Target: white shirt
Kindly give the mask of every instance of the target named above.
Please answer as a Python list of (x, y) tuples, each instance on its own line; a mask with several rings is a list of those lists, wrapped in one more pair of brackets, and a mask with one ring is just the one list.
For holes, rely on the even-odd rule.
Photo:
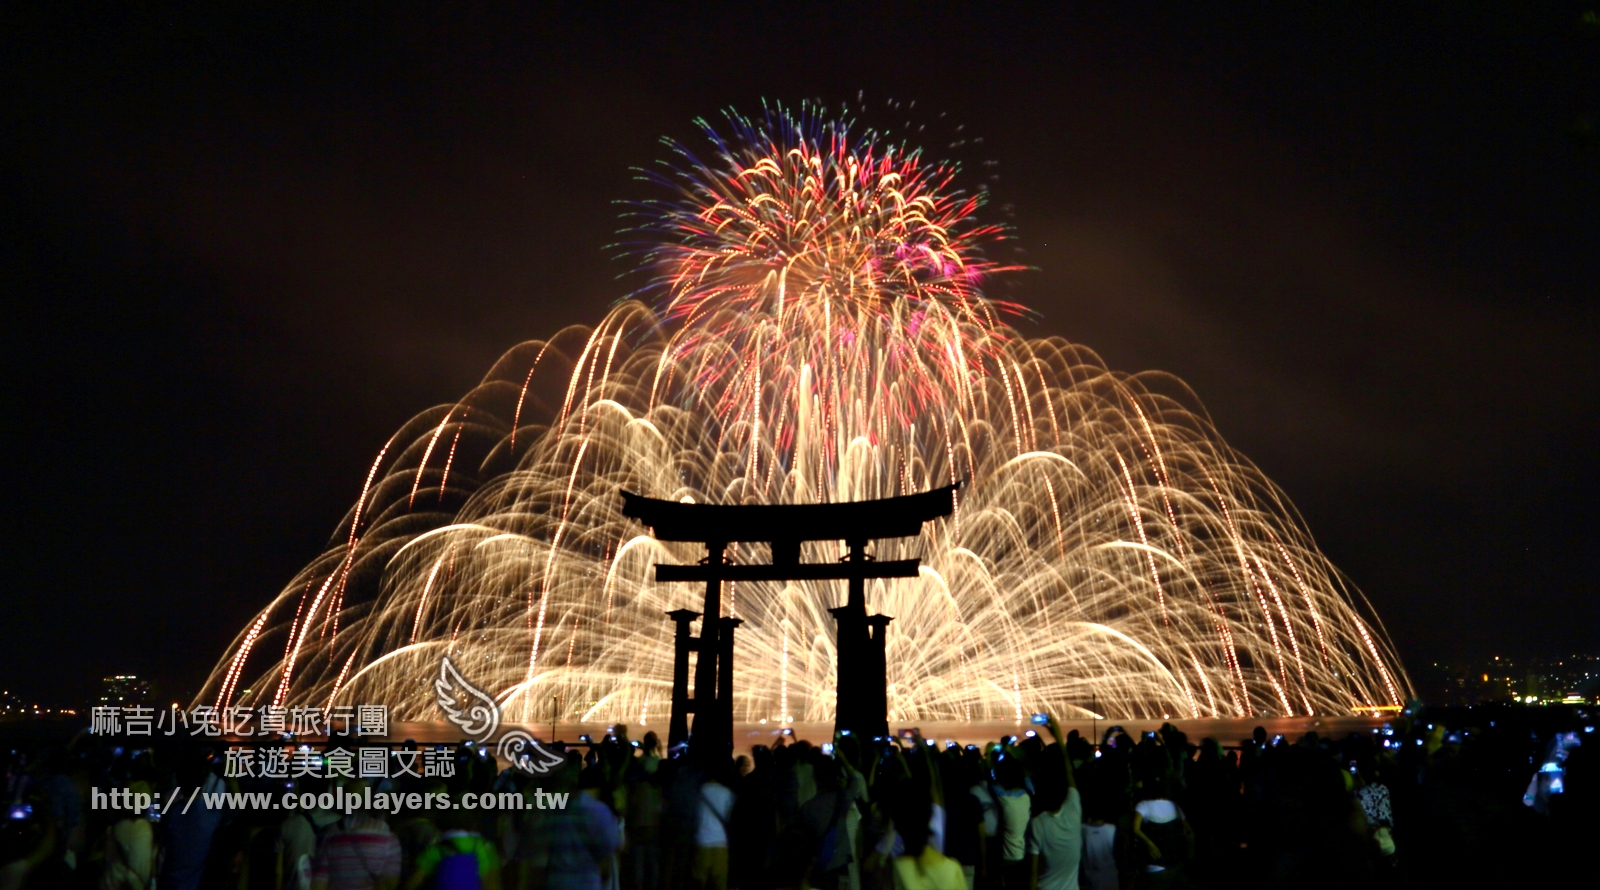
[[(1164, 824), (1172, 822), (1182, 817), (1182, 811), (1173, 801), (1164, 799), (1151, 799), (1142, 801), (1135, 805), (1135, 812), (1147, 822), (1155, 824)], [(1146, 865), (1146, 871), (1152, 873), (1163, 871), (1166, 867), (1152, 863)]]
[(1081, 858), (1082, 870), (1081, 882), (1084, 890), (1118, 890), (1119, 880), (1114, 854), (1116, 826), (1110, 823), (1098, 825), (1084, 825), (1082, 829), (1083, 849)]
[(1042, 812), (1034, 816), (1029, 823), (1027, 839), (1027, 853), (1043, 856), (1045, 860), (1038, 877), (1038, 890), (1078, 890), (1078, 871), (1082, 848), (1082, 798), (1077, 788), (1069, 788), (1066, 800), (1056, 813)]
[(985, 837), (995, 837), (998, 832), (998, 818), (997, 805), (986, 784), (979, 783), (968, 790), (980, 802)]
[(946, 827), (946, 814), (944, 808), (939, 803), (933, 803), (929, 826), (930, 832), (929, 845), (943, 855)]
[(731, 816), (735, 795), (730, 789), (713, 782), (706, 782), (701, 788), (699, 807), (699, 816), (696, 837), (696, 846), (704, 848), (724, 848), (728, 847), (727, 822)]
[(1173, 801), (1164, 799), (1152, 799), (1139, 802), (1134, 809), (1145, 821), (1160, 824), (1171, 822), (1181, 816), (1181, 811)]
[(1026, 792), (1020, 790), (1013, 792), (997, 788), (996, 795), (1001, 817), (1001, 834), (1003, 857), (1006, 861), (1016, 861), (1024, 858), (1026, 849), (1025, 841), (1031, 806), (1031, 798)]

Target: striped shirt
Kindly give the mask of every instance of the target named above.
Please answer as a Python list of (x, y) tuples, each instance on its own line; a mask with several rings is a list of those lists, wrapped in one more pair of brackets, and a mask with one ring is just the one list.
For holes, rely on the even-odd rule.
[(355, 830), (342, 830), (329, 835), (320, 846), (313, 863), (313, 881), (326, 881), (328, 890), (373, 890), (377, 879), (386, 878), (398, 879), (401, 872), (402, 852), (400, 842), (382, 822), (369, 824)]

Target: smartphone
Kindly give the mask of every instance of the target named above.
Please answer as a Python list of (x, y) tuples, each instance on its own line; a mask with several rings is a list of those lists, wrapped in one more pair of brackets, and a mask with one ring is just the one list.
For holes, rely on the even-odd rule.
[(159, 822), (162, 815), (160, 808), (153, 804), (146, 810), (145, 816), (150, 822)]
[(823, 742), (820, 747), (821, 751), (824, 756), (832, 756), (834, 752), (834, 744), (831, 742)]
[(908, 739), (914, 738), (917, 732), (914, 728), (904, 728), (899, 731), (899, 738)]
[(1030, 719), (1033, 725), (1048, 725), (1049, 719), (1048, 715), (1043, 713), (1033, 713)]
[(9, 818), (13, 820), (23, 820), (31, 817), (33, 813), (33, 806), (30, 804), (14, 804), (9, 809)]
[(1348, 762), (1348, 769), (1351, 774), (1358, 774), (1358, 768), (1357, 761), (1353, 760)]
[(852, 734), (852, 731), (848, 729), (844, 729), (840, 731), (840, 734), (844, 736), (848, 736)]

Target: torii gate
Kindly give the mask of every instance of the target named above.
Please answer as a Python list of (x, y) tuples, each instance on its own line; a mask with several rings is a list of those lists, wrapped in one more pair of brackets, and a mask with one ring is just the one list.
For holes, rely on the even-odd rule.
[[(836, 728), (867, 736), (887, 734), (885, 638), (890, 616), (865, 614), (866, 579), (916, 577), (920, 560), (874, 561), (864, 552), (870, 539), (918, 536), (924, 522), (952, 514), (959, 483), (919, 494), (847, 503), (782, 505), (706, 505), (653, 499), (623, 491), (623, 514), (651, 527), (658, 541), (704, 542), (708, 555), (697, 565), (656, 564), (656, 579), (661, 582), (706, 582), (701, 636), (692, 637), (688, 624), (703, 613), (682, 609), (667, 613), (676, 624), (674, 672), (669, 745), (689, 739), (688, 713), (695, 713), (694, 738), (701, 741), (722, 740), (711, 753), (726, 753), (732, 747), (732, 673), (733, 633), (741, 620), (720, 617), (722, 581), (849, 580), (847, 603), (829, 610), (837, 624), (837, 693)], [(770, 542), (774, 561), (769, 565), (732, 565), (725, 560), (726, 546), (733, 542)], [(850, 553), (838, 563), (799, 563), (801, 541), (840, 541), (846, 541)], [(698, 651), (694, 699), (688, 696), (688, 655)]]

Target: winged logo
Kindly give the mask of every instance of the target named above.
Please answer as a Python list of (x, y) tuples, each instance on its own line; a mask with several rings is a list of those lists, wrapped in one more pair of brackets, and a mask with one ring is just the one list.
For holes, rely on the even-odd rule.
[(439, 675), (434, 683), (437, 704), (448, 720), (469, 736), (481, 742), (492, 736), (499, 727), (501, 718), (499, 704), (488, 694), (467, 681), (447, 655), (441, 658)]
[(504, 734), (499, 740), (496, 753), (501, 758), (509, 762), (524, 772), (543, 774), (551, 769), (564, 763), (565, 758), (542, 747), (539, 742), (522, 730), (513, 730)]
[[(484, 743), (498, 731), (501, 721), (501, 709), (493, 697), (467, 680), (447, 656), (441, 657), (439, 674), (434, 683), (437, 704), (448, 720), (468, 736)], [(498, 756), (524, 772), (542, 774), (565, 762), (565, 758), (544, 748), (531, 735), (519, 729), (512, 729), (498, 739), (496, 750)]]

